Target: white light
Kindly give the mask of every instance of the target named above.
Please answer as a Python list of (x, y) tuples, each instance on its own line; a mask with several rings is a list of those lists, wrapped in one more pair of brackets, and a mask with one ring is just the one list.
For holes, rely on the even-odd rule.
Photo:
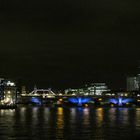
[(43, 95), (43, 99), (44, 98), (47, 96)]
[(7, 86), (15, 86), (15, 83), (14, 83), (10, 81), (8, 81), (7, 84)]

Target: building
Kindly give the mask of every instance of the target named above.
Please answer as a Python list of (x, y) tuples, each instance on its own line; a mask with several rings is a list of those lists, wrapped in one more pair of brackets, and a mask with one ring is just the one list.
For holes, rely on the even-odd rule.
[(137, 74), (137, 81), (139, 89), (140, 91), (140, 74)]
[(137, 74), (136, 74), (133, 76), (131, 76), (127, 77), (126, 83), (127, 85), (127, 91), (131, 92), (132, 91), (140, 91), (140, 62), (139, 60), (139, 64), (137, 68)]
[(16, 87), (15, 83), (10, 81), (3, 78), (0, 78), (0, 105), (5, 105), (9, 106), (17, 104), (16, 103), (16, 98), (17, 94), (16, 91)]
[(4, 97), (4, 78), (0, 78), (0, 99), (1, 101)]
[(84, 95), (85, 93), (84, 89), (82, 88), (78, 89), (74, 89), (70, 88), (65, 90), (65, 94), (74, 95)]
[(94, 83), (90, 84), (90, 86), (87, 86), (87, 93), (90, 95), (102, 95), (103, 91), (104, 92), (110, 91), (107, 86), (106, 83)]
[(140, 83), (139, 85), (140, 81), (140, 76), (137, 76), (133, 77), (127, 77), (127, 91), (131, 91), (129, 92), (134, 91), (138, 91), (139, 89)]
[(101, 95), (102, 95), (103, 91), (104, 92), (110, 91), (107, 86), (106, 83), (93, 83), (89, 85), (87, 85), (83, 88), (77, 89), (67, 89), (65, 90), (65, 94), (78, 95), (98, 95), (96, 96)]

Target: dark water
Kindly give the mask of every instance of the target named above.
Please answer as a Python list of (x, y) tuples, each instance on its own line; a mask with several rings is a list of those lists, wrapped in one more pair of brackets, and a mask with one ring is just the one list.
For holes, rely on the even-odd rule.
[(27, 106), (25, 107), (19, 107), (15, 110), (0, 110), (0, 140), (64, 140), (62, 139), (69, 140), (94, 140), (123, 139), (132, 139), (140, 137), (140, 108), (65, 108), (57, 107), (59, 108), (36, 107)]

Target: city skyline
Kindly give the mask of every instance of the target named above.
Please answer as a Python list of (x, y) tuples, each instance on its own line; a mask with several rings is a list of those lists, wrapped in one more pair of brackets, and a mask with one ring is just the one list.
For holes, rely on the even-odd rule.
[(79, 87), (85, 83), (96, 82), (106, 82), (111, 87), (115, 89), (126, 87), (126, 79), (127, 75), (135, 74), (138, 64), (140, 48), (139, 35), (140, 29), (139, 25), (140, 21), (137, 16), (140, 12), (138, 5), (128, 0), (123, 1), (106, 1), (105, 5), (103, 1), (84, 1), (86, 0), (78, 1), (62, 1), (58, 3), (56, 0), (52, 1), (42, 0), (39, 2), (36, 0), (6, 1), (2, 0), (0, 7), (1, 9), (0, 14), (1, 18), (0, 35), (0, 76), (9, 78), (21, 79), (30, 87), (36, 84), (40, 87), (51, 86), (56, 88)]
[(140, 1), (133, 0), (0, 0), (0, 140), (109, 140), (138, 139), (140, 136), (140, 17)]

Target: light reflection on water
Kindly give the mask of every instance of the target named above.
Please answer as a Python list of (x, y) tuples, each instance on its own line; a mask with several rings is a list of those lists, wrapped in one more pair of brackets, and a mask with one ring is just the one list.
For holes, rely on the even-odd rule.
[(52, 140), (90, 140), (94, 140), (123, 139), (132, 139), (132, 137), (136, 138), (140, 136), (140, 108), (81, 108), (83, 107), (77, 108), (76, 107), (70, 108), (64, 108), (60, 107), (56, 108), (42, 107), (37, 107), (26, 106), (22, 107), (19, 107), (15, 110), (0, 110), (0, 140), (14, 139), (15, 140), (26, 140), (30, 139), (37, 140), (43, 139)]
[(56, 134), (55, 132), (56, 136), (56, 139), (64, 139), (63, 133), (64, 125), (64, 119), (63, 108), (62, 107), (58, 107), (57, 110), (57, 115), (56, 128)]
[(96, 118), (97, 126), (100, 127), (102, 126), (103, 122), (103, 108), (100, 108), (96, 109)]
[[(104, 111), (103, 108), (97, 108), (95, 111), (95, 121), (94, 119), (95, 122), (95, 126), (94, 127), (95, 129), (93, 131), (94, 135), (92, 137), (95, 139), (103, 139), (104, 133), (103, 125), (104, 125), (103, 119), (105, 119), (103, 117), (105, 116), (103, 115)], [(94, 116), (92, 117), (94, 118)]]
[(135, 121), (136, 128), (139, 133), (140, 131), (140, 108), (137, 108)]
[(46, 124), (47, 124), (50, 118), (50, 109), (49, 108), (45, 108), (44, 111), (43, 118)]
[(83, 111), (83, 125), (87, 126), (88, 124), (88, 127), (90, 122), (89, 121), (89, 115), (90, 111), (89, 113), (89, 108), (84, 108)]

